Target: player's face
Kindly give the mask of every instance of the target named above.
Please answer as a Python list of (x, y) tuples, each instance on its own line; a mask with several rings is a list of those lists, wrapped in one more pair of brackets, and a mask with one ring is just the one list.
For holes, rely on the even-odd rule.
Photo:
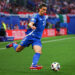
[(43, 15), (46, 13), (47, 9), (47, 7), (42, 7), (39, 11), (40, 14)]

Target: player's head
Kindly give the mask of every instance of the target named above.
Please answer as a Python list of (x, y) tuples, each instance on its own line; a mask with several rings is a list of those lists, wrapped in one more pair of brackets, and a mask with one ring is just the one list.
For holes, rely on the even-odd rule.
[(39, 5), (39, 6), (38, 10), (40, 14), (40, 15), (44, 15), (46, 13), (47, 9), (47, 8), (46, 4), (43, 4)]

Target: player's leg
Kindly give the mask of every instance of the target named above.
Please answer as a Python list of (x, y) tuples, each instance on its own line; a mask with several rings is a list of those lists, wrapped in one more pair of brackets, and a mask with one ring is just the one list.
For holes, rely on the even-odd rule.
[(41, 41), (37, 39), (35, 42), (34, 41), (32, 45), (35, 53), (33, 57), (32, 65), (31, 65), (30, 69), (38, 69), (36, 70), (42, 69), (42, 66), (39, 66), (37, 65), (41, 54), (42, 54), (42, 46)]
[(24, 47), (20, 45), (15, 45), (13, 46), (16, 51), (16, 52), (20, 52), (26, 47)]
[(38, 46), (39, 45), (34, 45), (33, 48), (35, 53), (33, 57), (32, 66), (30, 68), (31, 70), (35, 70), (33, 69), (39, 70), (43, 68), (42, 66), (38, 65), (37, 65), (41, 54), (42, 52), (42, 47)]
[(29, 46), (30, 42), (29, 41), (29, 36), (26, 36), (21, 42), (19, 46), (17, 43), (12, 43), (7, 45), (6, 47), (8, 48), (13, 47), (16, 52), (18, 52), (22, 51), (25, 47)]
[(39, 59), (42, 52), (42, 48), (40, 46), (36, 45), (34, 45), (33, 48), (35, 53), (33, 57), (32, 67), (33, 66), (34, 66), (38, 64)]
[(25, 47), (22, 46), (17, 44), (16, 42), (9, 44), (5, 47), (8, 48), (9, 48), (13, 47), (16, 52), (18, 52), (22, 51)]

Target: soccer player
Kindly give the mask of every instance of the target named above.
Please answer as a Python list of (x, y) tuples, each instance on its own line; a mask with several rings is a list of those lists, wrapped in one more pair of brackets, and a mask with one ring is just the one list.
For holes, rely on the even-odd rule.
[(40, 56), (42, 52), (42, 48), (41, 39), (43, 31), (46, 25), (46, 19), (44, 15), (45, 14), (47, 10), (47, 6), (44, 4), (42, 4), (39, 6), (38, 13), (34, 15), (31, 19), (31, 20), (29, 24), (29, 28), (30, 27), (27, 31), (27, 36), (21, 41), (20, 45), (19, 45), (15, 43), (8, 44), (6, 47), (8, 48), (13, 47), (16, 52), (20, 52), (21, 51), (26, 47), (28, 47), (31, 43), (32, 45), (32, 47), (35, 52), (35, 55), (34, 53), (32, 64), (30, 68), (32, 71), (34, 69), (39, 70), (43, 68), (42, 66), (38, 65), (37, 64), (39, 60)]

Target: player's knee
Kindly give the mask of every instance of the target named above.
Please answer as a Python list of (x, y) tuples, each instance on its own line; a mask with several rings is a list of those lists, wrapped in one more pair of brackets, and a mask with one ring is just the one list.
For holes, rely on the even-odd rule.
[(42, 54), (42, 52), (39, 53)]
[(42, 54), (42, 51), (39, 51), (40, 54)]
[(41, 52), (35, 52), (41, 54), (43, 53)]
[(42, 51), (35, 51), (35, 53), (39, 53), (42, 54)]

